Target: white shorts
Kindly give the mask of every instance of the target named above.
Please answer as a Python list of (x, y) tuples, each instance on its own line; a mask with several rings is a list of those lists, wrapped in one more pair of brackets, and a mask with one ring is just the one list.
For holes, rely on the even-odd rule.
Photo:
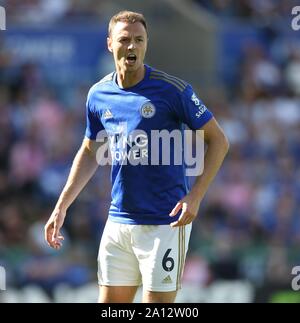
[(138, 286), (142, 284), (144, 289), (150, 291), (165, 292), (177, 290), (181, 288), (181, 281), (192, 225), (192, 224), (184, 226), (173, 228), (168, 225), (132, 225), (116, 223), (108, 220), (105, 227), (100, 244), (98, 258), (98, 279), (99, 285), (112, 286)]

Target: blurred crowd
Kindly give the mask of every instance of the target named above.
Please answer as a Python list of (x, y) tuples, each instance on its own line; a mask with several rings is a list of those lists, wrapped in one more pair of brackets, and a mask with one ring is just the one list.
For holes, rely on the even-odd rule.
[(3, 4), (6, 10), (8, 21), (12, 23), (25, 24), (31, 24), (29, 25), (40, 24), (47, 25), (55, 23), (56, 24), (61, 22), (64, 23), (67, 21), (89, 20), (99, 20), (102, 16), (103, 12), (103, 8), (105, 5), (105, 1), (99, 0), (22, 0), (24, 1), (16, 0), (10, 0), (8, 1), (4, 0)]
[[(257, 44), (246, 49), (238, 66), (234, 81), (229, 84), (219, 84), (206, 95), (206, 105), (212, 110), (228, 136), (231, 144), (230, 152), (222, 168), (200, 208), (199, 216), (194, 223), (184, 277), (184, 282), (206, 286), (216, 279), (248, 279), (257, 286), (267, 282), (280, 285), (289, 283), (291, 268), (299, 262), (300, 230), (299, 202), (300, 198), (300, 61), (300, 42), (287, 48), (284, 43), (278, 44), (273, 37), (272, 43), (277, 45), (275, 52)], [(73, 158), (83, 138), (85, 127), (85, 102), (88, 89), (95, 80), (88, 84), (80, 84), (62, 89), (48, 83), (38, 65), (28, 63), (18, 66), (10, 64), (10, 54), (0, 50), (0, 264), (6, 268), (9, 286), (21, 287), (33, 283), (40, 285), (51, 294), (54, 287), (61, 283), (77, 286), (96, 280), (96, 262), (98, 247), (110, 201), (109, 167), (101, 167), (69, 211), (63, 231), (65, 238), (64, 246), (61, 251), (54, 251), (47, 246), (43, 237), (43, 228), (55, 204), (57, 198), (66, 180)], [(87, 9), (89, 1), (62, 0), (50, 2), (57, 4), (57, 11), (53, 10), (53, 17), (73, 15), (85, 5)], [(33, 4), (45, 5), (50, 1), (30, 0), (21, 2), (29, 11), (38, 9)], [(19, 1), (10, 0), (8, 7), (10, 14), (23, 9)], [(262, 3), (273, 4), (279, 1), (240, 1), (244, 4)], [(222, 1), (197, 1), (202, 4), (207, 3), (218, 4)], [(227, 1), (228, 7), (233, 6), (233, 1)]]
[(71, 162), (84, 136), (85, 124), (85, 105), (87, 92), (91, 84), (77, 84), (76, 87), (59, 89), (47, 83), (39, 67), (31, 63), (15, 66), (10, 65), (9, 55), (5, 56), (2, 51), (0, 74), (0, 127), (1, 131), (0, 152), (0, 264), (6, 268), (9, 284), (18, 287), (31, 283), (37, 283), (50, 292), (57, 283), (64, 282), (77, 286), (96, 279), (96, 262), (98, 245), (108, 208), (110, 187), (109, 178), (109, 168), (102, 167), (80, 198), (70, 210), (70, 221), (67, 220), (64, 229), (65, 239), (64, 248), (59, 252), (53, 252), (45, 243), (43, 236), (43, 228), (54, 207), (58, 196), (66, 180), (71, 166)]
[[(233, 69), (232, 77), (227, 78), (208, 93), (207, 104), (215, 114), (229, 138), (231, 145), (230, 152), (200, 211), (200, 220), (195, 223), (198, 233), (192, 237), (192, 246), (197, 250), (187, 262), (191, 269), (186, 271), (186, 279), (193, 282), (193, 279), (205, 285), (217, 278), (247, 278), (257, 286), (267, 284), (289, 288), (291, 277), (291, 269), (299, 263), (300, 231), (300, 216), (299, 212), (300, 192), (300, 57), (300, 38), (288, 38), (280, 29), (274, 28), (271, 34), (259, 28), (264, 43), (250, 41), (243, 49), (241, 57), (234, 66), (226, 66), (227, 70)], [(280, 2), (268, 1), (274, 4)], [(249, 3), (254, 1), (243, 1)]]
[(257, 22), (261, 23), (267, 20), (273, 20), (282, 18), (287, 16), (291, 14), (291, 7), (298, 5), (297, 0), (242, 0), (238, 1), (230, 0), (193, 0), (202, 7), (217, 15), (224, 18), (230, 18), (249, 19), (253, 22)]

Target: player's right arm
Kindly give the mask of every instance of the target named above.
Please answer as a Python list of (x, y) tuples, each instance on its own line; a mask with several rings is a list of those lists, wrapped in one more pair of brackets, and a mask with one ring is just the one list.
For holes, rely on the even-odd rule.
[(54, 209), (48, 221), (45, 226), (45, 239), (51, 248), (59, 249), (62, 244), (63, 237), (60, 233), (60, 230), (64, 222), (67, 210), (94, 174), (98, 166), (96, 158), (96, 153), (101, 144), (95, 140), (91, 140), (85, 137), (82, 144), (75, 157), (66, 183), (62, 191)]

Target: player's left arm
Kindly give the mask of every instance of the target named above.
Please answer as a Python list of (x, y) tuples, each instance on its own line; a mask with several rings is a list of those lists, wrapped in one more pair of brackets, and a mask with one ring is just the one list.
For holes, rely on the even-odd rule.
[(222, 164), (223, 161), (229, 149), (229, 142), (222, 129), (214, 117), (213, 117), (200, 129), (204, 131), (204, 139), (207, 146), (207, 150), (204, 159), (204, 170), (202, 174), (197, 177), (191, 190), (186, 196), (179, 201), (169, 215), (174, 217), (181, 209), (181, 214), (178, 220), (169, 224), (173, 227), (175, 227), (189, 224), (194, 220), (197, 215), (202, 200), (210, 184), (213, 180)]

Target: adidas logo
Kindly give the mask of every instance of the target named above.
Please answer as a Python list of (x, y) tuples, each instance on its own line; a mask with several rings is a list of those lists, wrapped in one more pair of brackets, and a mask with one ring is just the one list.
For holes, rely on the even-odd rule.
[(113, 118), (113, 116), (110, 110), (108, 109), (107, 108), (104, 112), (103, 117), (104, 119), (108, 119)]
[(172, 283), (172, 279), (171, 279), (170, 275), (166, 276), (162, 281), (162, 283)]

